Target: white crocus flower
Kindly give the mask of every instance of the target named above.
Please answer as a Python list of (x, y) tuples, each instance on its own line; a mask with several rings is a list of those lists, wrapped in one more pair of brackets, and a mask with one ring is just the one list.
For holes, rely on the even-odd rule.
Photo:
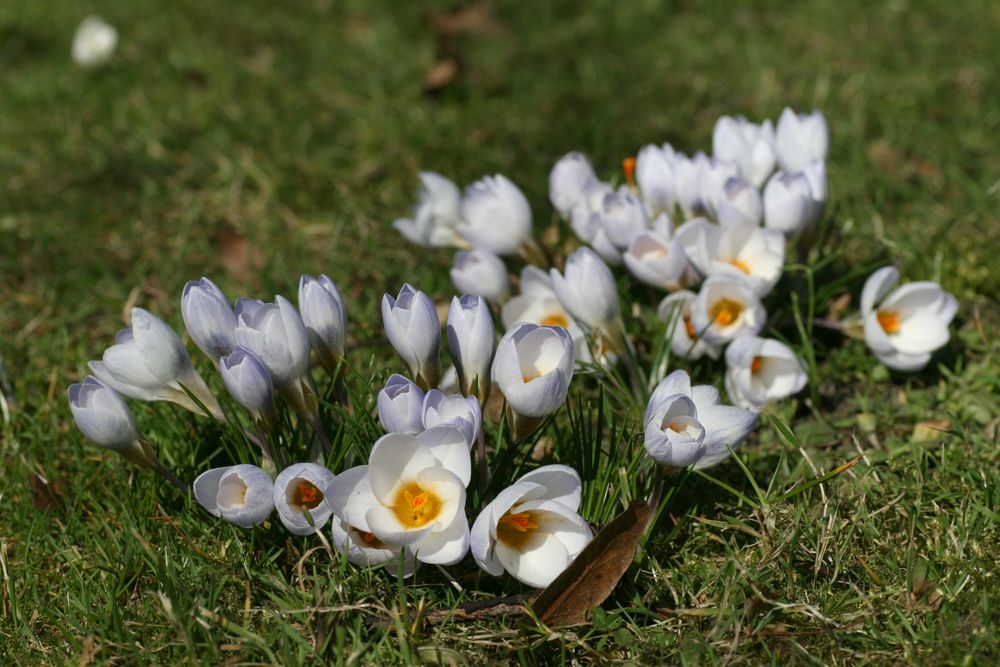
[(570, 224), (578, 238), (589, 245), (609, 264), (617, 266), (621, 264), (621, 254), (609, 238), (602, 222), (602, 211), (605, 200), (608, 196), (614, 196), (615, 192), (610, 185), (593, 178), (584, 186), (583, 195), (571, 211), (570, 218)]
[(759, 125), (751, 122), (742, 117), (721, 116), (717, 121), (713, 131), (713, 154), (716, 159), (736, 164), (742, 177), (759, 189), (774, 170), (776, 162), (774, 130), (772, 123), (768, 120)]
[(311, 346), (316, 353), (321, 365), (331, 377), (337, 375), (339, 363), (345, 353), (348, 323), (344, 301), (336, 284), (325, 275), (320, 275), (318, 279), (308, 275), (301, 275), (298, 296), (299, 310), (309, 338)]
[(138, 465), (156, 469), (158, 465), (156, 458), (151, 449), (142, 439), (135, 425), (132, 413), (125, 402), (118, 393), (92, 376), (87, 376), (83, 382), (72, 384), (68, 390), (69, 403), (75, 423), (86, 438), (101, 447), (117, 452), (127, 460)]
[(473, 247), (487, 250), (499, 256), (522, 255), (531, 251), (534, 246), (532, 235), (532, 213), (527, 199), (518, 187), (503, 175), (494, 175), (475, 182), (466, 189), (462, 202), (463, 223), (458, 227), (458, 231)]
[(493, 319), (485, 300), (479, 296), (464, 295), (460, 298), (454, 296), (449, 310), (446, 328), (446, 332), (449, 348), (458, 376), (462, 393), (466, 395), (475, 395), (484, 401), (488, 396), (491, 388), (490, 367), (494, 353), (495, 332)]
[(494, 500), (482, 509), (471, 530), (471, 551), (478, 565), (486, 572), (498, 577), (505, 571), (524, 584), (537, 588), (545, 588), (567, 568), (593, 538), (587, 523), (577, 513), (581, 498), (581, 481), (575, 470), (563, 465), (548, 465), (530, 472), (499, 493)]
[(405, 578), (411, 576), (416, 569), (416, 562), (412, 554), (399, 547), (391, 547), (381, 542), (373, 533), (360, 530), (339, 517), (333, 516), (330, 520), (332, 541), (336, 548), (347, 556), (349, 562), (362, 567), (373, 567), (384, 565), (390, 575), (396, 575), (399, 559), (403, 558), (402, 573)]
[(89, 16), (79, 26), (75, 34), (72, 45), (72, 58), (79, 65), (87, 68), (99, 66), (107, 62), (114, 52), (118, 41), (118, 34), (116, 29), (98, 16)]
[(438, 385), (441, 374), (441, 367), (439, 354), (441, 329), (440, 322), (435, 305), (427, 295), (405, 283), (395, 298), (388, 294), (383, 295), (381, 309), (384, 328), (390, 343), (409, 368), (416, 382), (425, 390)]
[(377, 395), (377, 410), (383, 429), (386, 433), (407, 433), (414, 434), (423, 430), (423, 402), (426, 395), (421, 388), (403, 376), (394, 373), (388, 380), (385, 386)]
[(195, 345), (205, 353), (216, 364), (219, 358), (228, 355), (236, 345), (235, 340), (236, 316), (226, 296), (217, 285), (205, 276), (197, 281), (189, 281), (184, 287), (181, 300), (181, 312), (187, 331)]
[(742, 274), (720, 274), (709, 277), (702, 285), (693, 305), (691, 320), (695, 330), (708, 342), (714, 344), (723, 344), (731, 341), (738, 337), (757, 334), (766, 322), (766, 312), (750, 282)]
[(826, 204), (828, 193), (828, 178), (825, 163), (821, 161), (816, 161), (805, 165), (800, 173), (805, 176), (809, 184), (812, 207), (810, 218), (810, 223), (815, 223), (821, 216)]
[(808, 377), (800, 359), (789, 347), (780, 341), (752, 336), (746, 336), (733, 341), (728, 347), (725, 355), (727, 366), (725, 381), (726, 390), (734, 404), (746, 407), (761, 408), (769, 401), (785, 398), (801, 391), (808, 382)]
[(435, 388), (426, 393), (423, 404), (422, 416), (423, 428), (428, 429), (443, 425), (449, 425), (458, 428), (464, 435), (468, 444), (472, 446), (482, 427), (482, 414), (478, 400), (472, 396), (467, 397), (460, 394), (446, 395)]
[(608, 267), (594, 251), (585, 246), (575, 251), (567, 258), (563, 273), (554, 268), (550, 270), (553, 288), (560, 302), (575, 320), (586, 328), (596, 339), (600, 349), (618, 353), (624, 350), (624, 326), (621, 319), (618, 293), (613, 274)]
[(721, 346), (711, 343), (699, 336), (692, 322), (692, 311), (696, 298), (695, 293), (688, 290), (682, 290), (669, 295), (662, 300), (657, 309), (658, 318), (667, 323), (673, 322), (672, 328), (668, 333), (671, 343), (671, 349), (673, 354), (683, 359), (696, 360), (705, 355), (715, 360), (720, 356)]
[(363, 533), (370, 533), (383, 544), (392, 547), (405, 547), (421, 562), (444, 565), (456, 564), (467, 554), (469, 543), (469, 528), (465, 513), (466, 488), (471, 477), (471, 462), (468, 445), (462, 432), (453, 426), (438, 426), (415, 436), (404, 434), (390, 434), (382, 437), (373, 446), (368, 465), (351, 468), (340, 475), (327, 487), (329, 499), (338, 517)]
[(448, 178), (432, 172), (421, 172), (419, 176), (421, 183), (418, 193), (419, 200), (413, 211), (413, 217), (396, 220), (393, 225), (406, 239), (417, 245), (425, 247), (467, 247), (468, 243), (458, 234), (457, 229), (461, 222), (461, 195), (457, 186)]
[(549, 197), (554, 207), (563, 218), (567, 218), (571, 210), (583, 196), (585, 185), (591, 180), (596, 178), (592, 165), (586, 156), (579, 152), (571, 152), (562, 157), (553, 167), (549, 176)]
[(274, 423), (276, 418), (274, 399), (273, 380), (265, 365), (247, 348), (237, 346), (230, 354), (219, 359), (219, 370), (225, 386), (231, 396), (256, 418), (270, 425)]
[(746, 222), (722, 230), (709, 271), (710, 275), (738, 272), (744, 274), (760, 298), (770, 292), (781, 277), (785, 256), (785, 236), (779, 232), (761, 228), (754, 224)]
[(635, 236), (623, 256), (625, 266), (637, 279), (651, 286), (666, 290), (678, 290), (686, 281), (688, 262), (682, 244), (675, 239), (671, 239), (669, 234), (662, 231), (646, 231)]
[(783, 111), (777, 124), (775, 139), (776, 154), (781, 169), (787, 172), (799, 172), (810, 162), (826, 160), (828, 150), (829, 134), (825, 116), (819, 110), (808, 114), (798, 114), (786, 107)]
[(211, 469), (201, 474), (194, 482), (193, 489), (196, 500), (211, 514), (243, 528), (250, 528), (261, 523), (269, 517), (274, 508), (273, 482), (270, 476), (259, 467), (247, 464), (241, 464)]
[(699, 469), (710, 467), (726, 459), (745, 439), (755, 426), (758, 416), (757, 411), (735, 406), (722, 405), (718, 390), (708, 385), (692, 386), (687, 371), (677, 370), (665, 377), (653, 392), (644, 415), (645, 431), (644, 446), (652, 458), (659, 464), (671, 467), (692, 467)]
[(682, 246), (688, 262), (688, 269), (685, 275), (684, 284), (690, 286), (698, 283), (708, 274), (722, 233), (722, 228), (705, 218), (697, 217), (688, 220), (678, 227), (673, 236)]
[(915, 371), (923, 369), (928, 363), (933, 352), (947, 344), (950, 337), (949, 326), (957, 310), (958, 303), (954, 296), (943, 290), (939, 284), (928, 281), (911, 282), (893, 290), (900, 277), (896, 267), (888, 266), (875, 271), (866, 282), (861, 295), (861, 316), (863, 321), (865, 341), (881, 362), (890, 368), (901, 371)]
[(700, 172), (698, 184), (702, 209), (706, 211), (709, 215), (718, 220), (720, 203), (726, 198), (725, 186), (732, 179), (739, 178), (740, 174), (738, 166), (732, 163), (723, 161), (713, 158), (709, 158), (700, 163)]
[(739, 178), (731, 178), (726, 183), (718, 203), (717, 218), (721, 226), (729, 227), (744, 223), (760, 225), (764, 214), (763, 203), (759, 189), (747, 181)]
[(223, 422), (225, 418), (217, 401), (202, 378), (193, 367), (188, 353), (176, 332), (161, 320), (142, 308), (133, 308), (131, 312), (131, 328), (123, 330), (116, 336), (116, 344), (106, 350), (101, 361), (90, 361), (90, 367), (95, 376), (111, 388), (128, 397), (145, 401), (164, 400), (170, 401), (198, 414), (204, 414), (203, 409), (185, 392), (185, 388), (198, 399), (210, 415)]
[[(333, 510), (327, 497), (327, 489), (335, 477), (327, 468), (314, 463), (297, 463), (286, 468), (275, 479), (273, 489), (273, 501), (282, 522), (289, 531), (296, 535), (309, 535), (322, 528), (331, 517)], [(311, 526), (306, 516), (307, 510), (315, 527)]]
[(459, 251), (455, 256), (453, 266), (450, 271), (452, 282), (459, 293), (481, 296), (496, 304), (502, 304), (509, 296), (509, 277), (505, 264), (498, 256), (485, 250), (475, 249), (468, 251)]
[(797, 237), (814, 221), (816, 210), (809, 178), (803, 173), (789, 173), (779, 170), (768, 181), (763, 191), (764, 222), (766, 227), (784, 233), (786, 237)]
[(574, 343), (577, 361), (588, 363), (592, 361), (584, 332), (571, 316), (565, 311), (552, 287), (552, 280), (546, 272), (528, 264), (522, 271), (520, 278), (521, 294), (510, 299), (501, 309), (501, 321), (507, 332), (522, 321), (544, 326), (560, 326), (567, 329)]
[(638, 196), (626, 187), (621, 187), (618, 191), (606, 194), (598, 215), (600, 223), (609, 242), (620, 252), (625, 250), (629, 245), (633, 237), (649, 229), (650, 225), (645, 206)]
[(661, 213), (671, 213), (675, 205), (674, 149), (668, 144), (658, 146), (650, 144), (640, 149), (636, 158), (635, 178), (642, 196), (652, 215), (657, 215)]

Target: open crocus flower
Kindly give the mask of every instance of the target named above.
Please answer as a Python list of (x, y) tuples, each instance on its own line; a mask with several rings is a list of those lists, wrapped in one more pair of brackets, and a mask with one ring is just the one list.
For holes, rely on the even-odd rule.
[(821, 112), (815, 111), (809, 114), (798, 114), (786, 107), (783, 111), (777, 124), (775, 139), (775, 145), (778, 162), (782, 170), (789, 172), (799, 172), (810, 162), (826, 160), (828, 148), (829, 134), (825, 118)]
[(101, 361), (90, 361), (90, 368), (98, 379), (121, 394), (135, 399), (148, 401), (163, 400), (171, 401), (197, 414), (204, 414), (203, 410), (183, 389), (190, 391), (213, 417), (225, 422), (225, 418), (217, 401), (202, 378), (193, 367), (188, 353), (176, 332), (161, 320), (142, 308), (133, 308), (131, 312), (131, 327), (120, 332), (116, 337), (116, 344), (106, 350)]
[(466, 189), (462, 202), (463, 223), (458, 228), (458, 232), (474, 247), (484, 249), (500, 256), (523, 255), (535, 246), (532, 237), (532, 213), (527, 199), (518, 187), (504, 176), (498, 174), (475, 182)]
[(769, 119), (758, 125), (749, 121), (743, 117), (734, 117), (722, 116), (717, 120), (713, 132), (713, 156), (719, 160), (736, 164), (742, 177), (758, 188), (766, 181), (775, 168), (776, 158), (774, 143), (774, 128)]
[(211, 469), (201, 474), (194, 482), (193, 489), (196, 500), (211, 514), (243, 528), (250, 528), (265, 521), (274, 509), (273, 484), (271, 477), (259, 467), (247, 464), (242, 464)]
[(405, 283), (396, 298), (385, 293), (381, 305), (382, 317), (385, 331), (392, 346), (408, 366), (415, 380), (422, 388), (427, 389), (437, 385), (441, 375), (441, 367), (439, 354), (441, 329), (440, 322), (435, 305), (427, 295)]
[(602, 223), (602, 211), (605, 199), (609, 196), (614, 196), (614, 191), (610, 185), (596, 179), (592, 179), (586, 183), (581, 197), (571, 211), (570, 216), (570, 225), (580, 240), (590, 245), (601, 257), (606, 263), (617, 266), (621, 264), (621, 256), (619, 251), (609, 238)]
[(570, 315), (564, 309), (552, 287), (552, 281), (548, 274), (535, 266), (527, 265), (522, 271), (520, 278), (521, 294), (510, 299), (501, 309), (501, 318), (503, 326), (508, 331), (521, 322), (528, 322), (542, 326), (560, 326), (567, 329), (574, 343), (577, 361), (588, 363), (592, 360), (584, 332)]
[(460, 298), (453, 298), (448, 315), (446, 332), (449, 348), (458, 376), (462, 393), (466, 395), (475, 395), (485, 402), (491, 389), (490, 368), (493, 356), (495, 335), (493, 319), (485, 300), (479, 296), (465, 295)]
[(688, 220), (678, 227), (673, 236), (682, 245), (688, 264), (684, 284), (689, 285), (695, 284), (707, 275), (715, 255), (722, 231), (720, 226), (711, 222), (707, 218), (697, 217)]
[(308, 275), (302, 275), (300, 279), (298, 297), (300, 313), (312, 347), (325, 371), (332, 377), (337, 373), (339, 362), (345, 351), (347, 332), (347, 322), (346, 309), (339, 288), (325, 275), (320, 275), (318, 279)]
[(380, 421), (386, 433), (409, 433), (414, 434), (423, 430), (423, 403), (425, 395), (422, 389), (406, 378), (395, 373), (388, 380), (384, 388), (377, 395), (377, 409)]
[(509, 297), (509, 277), (505, 264), (496, 254), (480, 249), (461, 251), (455, 254), (454, 264), (450, 271), (452, 282), (459, 293), (481, 296), (495, 304), (502, 304)]
[[(275, 479), (273, 489), (273, 501), (282, 522), (289, 531), (296, 535), (308, 535), (323, 527), (329, 519), (333, 511), (327, 499), (327, 489), (335, 476), (323, 466), (313, 463), (297, 463), (286, 468)], [(311, 526), (305, 514), (307, 510), (315, 526)]]
[(763, 193), (764, 217), (765, 226), (783, 233), (788, 237), (797, 237), (813, 222), (815, 209), (809, 179), (802, 172), (794, 173), (778, 171), (768, 180)]
[(131, 411), (119, 394), (92, 376), (88, 376), (82, 383), (73, 384), (69, 387), (68, 395), (71, 412), (80, 431), (91, 441), (101, 447), (115, 451), (131, 462), (146, 467), (153, 468), (157, 466), (156, 459), (148, 445), (144, 444), (136, 427)]
[(637, 154), (635, 169), (635, 178), (643, 198), (653, 217), (662, 213), (672, 213), (675, 204), (674, 185), (674, 149), (668, 144), (658, 146), (650, 144), (643, 147)]
[(707, 468), (724, 460), (742, 443), (755, 426), (758, 414), (755, 410), (721, 404), (719, 393), (714, 387), (703, 385), (692, 387), (687, 371), (677, 370), (665, 377), (653, 392), (644, 415), (645, 430), (644, 447), (657, 463), (671, 467), (683, 467), (692, 466), (697, 469)]
[(706, 341), (713, 344), (724, 344), (740, 336), (753, 335), (759, 332), (766, 322), (766, 312), (750, 281), (740, 273), (720, 274), (709, 277), (702, 285), (693, 305), (691, 320), (695, 331), (699, 332)]
[(563, 273), (554, 268), (550, 270), (553, 288), (560, 302), (575, 320), (591, 332), (601, 349), (617, 353), (624, 349), (624, 326), (621, 319), (618, 294), (613, 274), (608, 267), (594, 251), (586, 247), (581, 247), (568, 256)]
[(623, 256), (624, 263), (632, 275), (644, 283), (665, 290), (678, 290), (685, 283), (688, 263), (682, 244), (668, 235), (658, 231), (646, 231), (635, 236)]
[(445, 395), (440, 390), (432, 389), (426, 393), (423, 405), (423, 423), (424, 429), (429, 429), (443, 425), (450, 425), (460, 429), (470, 447), (474, 442), (482, 427), (482, 414), (478, 400), (472, 396), (467, 397), (460, 394)]
[(672, 354), (685, 359), (696, 360), (706, 355), (712, 359), (717, 359), (721, 352), (721, 346), (711, 343), (699, 336), (692, 322), (692, 307), (696, 299), (695, 293), (688, 290), (682, 290), (669, 295), (662, 300), (657, 309), (658, 318), (667, 323), (673, 322), (672, 327), (668, 333), (670, 337)]
[(563, 572), (591, 540), (592, 534), (587, 524), (577, 513), (581, 498), (581, 481), (575, 470), (563, 465), (548, 465), (530, 472), (499, 493), (496, 498), (481, 511), (471, 530), (471, 548), (474, 559), (483, 570), (495, 576), (501, 575), (505, 570), (522, 583), (537, 588), (544, 588)]
[(205, 353), (214, 362), (230, 353), (236, 345), (235, 340), (236, 316), (225, 294), (209, 278), (203, 277), (197, 281), (189, 281), (184, 287), (181, 300), (181, 310), (186, 329), (195, 345)]
[(774, 230), (760, 228), (756, 224), (745, 222), (722, 230), (709, 271), (711, 275), (737, 272), (744, 274), (757, 295), (763, 297), (769, 293), (781, 277), (785, 256), (785, 236)]
[(808, 377), (800, 360), (790, 347), (779, 341), (752, 336), (746, 336), (733, 341), (728, 347), (725, 355), (727, 366), (725, 381), (726, 390), (734, 404), (746, 407), (760, 408), (770, 401), (784, 398), (800, 392), (808, 382)]
[(98, 16), (90, 16), (81, 23), (76, 31), (72, 45), (72, 58), (79, 65), (83, 67), (95, 67), (103, 64), (109, 60), (113, 53), (118, 41), (118, 34), (116, 29)]
[(596, 178), (592, 165), (586, 156), (579, 152), (571, 152), (561, 158), (553, 167), (549, 176), (549, 198), (555, 208), (563, 218), (567, 218), (573, 208), (583, 195), (584, 188), (588, 181)]
[(890, 368), (901, 371), (919, 371), (929, 363), (932, 353), (946, 344), (950, 339), (949, 326), (958, 308), (957, 300), (936, 283), (928, 281), (911, 282), (893, 290), (900, 277), (896, 267), (888, 266), (875, 271), (866, 282), (861, 295), (861, 316), (863, 321), (865, 341), (881, 362)]
[(401, 547), (391, 547), (381, 542), (373, 533), (360, 530), (337, 516), (333, 516), (330, 521), (332, 540), (337, 549), (346, 555), (350, 563), (363, 567), (373, 567), (384, 565), (390, 574), (396, 574), (399, 559), (403, 558), (402, 571), (404, 577), (410, 577), (415, 570), (416, 563), (412, 554)]
[(452, 426), (438, 426), (415, 436), (404, 434), (389, 434), (379, 439), (372, 448), (368, 465), (352, 468), (337, 476), (328, 487), (328, 496), (337, 516), (364, 534), (369, 533), (381, 543), (390, 547), (406, 547), (421, 562), (444, 565), (458, 563), (469, 550), (469, 528), (465, 513), (466, 487), (471, 477), (471, 461), (465, 437), (460, 430)]
[(725, 184), (718, 202), (717, 216), (720, 226), (729, 227), (745, 223), (759, 225), (763, 218), (763, 202), (758, 188), (747, 181), (740, 178), (731, 178)]
[(457, 229), (461, 222), (461, 195), (457, 186), (448, 178), (432, 172), (421, 172), (419, 176), (421, 183), (418, 193), (419, 200), (413, 211), (413, 217), (399, 219), (394, 222), (393, 227), (410, 242), (423, 247), (468, 247), (467, 242), (458, 234)]

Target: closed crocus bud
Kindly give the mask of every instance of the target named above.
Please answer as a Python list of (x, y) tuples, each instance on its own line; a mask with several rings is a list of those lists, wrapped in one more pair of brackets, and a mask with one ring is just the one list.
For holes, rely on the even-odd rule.
[(573, 342), (566, 328), (555, 326), (540, 326), (529, 323), (520, 323), (511, 328), (503, 337), (498, 345), (492, 368), (492, 377), (506, 399), (511, 411), (515, 441), (524, 441), (541, 423), (542, 419), (558, 410), (565, 401), (573, 374), (575, 359)]
[(131, 310), (131, 328), (120, 331), (116, 338), (116, 344), (106, 350), (101, 361), (90, 361), (91, 370), (102, 382), (124, 395), (139, 400), (168, 400), (199, 414), (205, 414), (203, 410), (183, 389), (190, 391), (210, 414), (223, 422), (225, 418), (216, 400), (201, 377), (193, 367), (188, 353), (176, 332), (160, 319), (140, 307)]
[(702, 199), (702, 187), (701, 182), (703, 174), (708, 168), (708, 157), (700, 152), (689, 158), (681, 153), (675, 153), (674, 162), (674, 193), (676, 201), (686, 217), (690, 218), (706, 211)]
[(739, 178), (739, 169), (735, 164), (718, 160), (714, 158), (708, 158), (701, 163), (698, 182), (702, 208), (714, 218), (719, 219), (719, 209), (721, 201), (725, 198), (725, 186), (731, 179)]
[(99, 17), (92, 16), (85, 19), (79, 26), (75, 34), (72, 46), (72, 58), (79, 65), (87, 68), (96, 67), (105, 63), (110, 59), (116, 47), (118, 40), (118, 34), (116, 29)]
[(437, 386), (441, 375), (441, 367), (439, 353), (441, 328), (436, 308), (429, 296), (405, 283), (396, 298), (385, 293), (381, 306), (383, 323), (386, 334), (393, 347), (407, 365), (416, 382), (425, 390)]
[(632, 192), (628, 188), (622, 187), (617, 192), (609, 194), (605, 197), (599, 215), (601, 225), (611, 244), (620, 252), (626, 249), (634, 236), (648, 230), (650, 225), (645, 206), (638, 196)]
[(555, 208), (563, 218), (567, 218), (572, 208), (583, 196), (584, 187), (588, 181), (596, 178), (592, 165), (586, 156), (579, 152), (571, 152), (561, 158), (553, 167), (549, 176), (549, 194), (550, 200)]
[(467, 187), (462, 202), (462, 215), (464, 222), (457, 230), (473, 247), (485, 249), (498, 255), (507, 256), (523, 254), (528, 246), (532, 246), (532, 215), (529, 203), (519, 188), (502, 174), (480, 180)]
[(641, 233), (633, 238), (623, 257), (626, 267), (638, 279), (646, 284), (666, 290), (678, 290), (683, 282), (688, 263), (681, 243), (661, 234), (652, 231)]
[(759, 190), (753, 185), (747, 181), (739, 178), (731, 178), (726, 183), (718, 203), (717, 219), (724, 228), (746, 223), (759, 226), (763, 218), (763, 202)]
[(820, 217), (825, 207), (828, 194), (828, 181), (825, 163), (821, 161), (816, 161), (808, 164), (802, 169), (801, 174), (805, 176), (809, 184), (812, 203), (811, 223), (817, 221)]
[(463, 394), (478, 396), (485, 401), (492, 385), (489, 372), (493, 356), (495, 336), (493, 318), (483, 298), (470, 295), (466, 295), (453, 298), (448, 315), (446, 331), (449, 349), (458, 373), (460, 387)]
[(765, 226), (783, 233), (787, 237), (795, 237), (802, 233), (814, 219), (815, 210), (809, 180), (804, 174), (779, 171), (775, 173), (767, 183), (763, 193), (764, 217)]
[(347, 329), (346, 309), (341, 295), (335, 284), (326, 275), (321, 275), (318, 279), (304, 274), (300, 279), (298, 299), (301, 317), (306, 329), (312, 348), (316, 353), (321, 364), (330, 376), (336, 375), (339, 363), (345, 352)]
[(710, 343), (699, 335), (692, 322), (692, 311), (696, 298), (695, 293), (687, 290), (683, 290), (667, 296), (660, 303), (657, 310), (658, 317), (663, 321), (668, 323), (668, 335), (670, 339), (673, 354), (683, 359), (696, 360), (705, 355), (715, 360), (720, 356), (721, 347), (715, 344)]
[(386, 433), (406, 433), (415, 434), (423, 430), (423, 403), (425, 395), (422, 389), (406, 378), (395, 373), (388, 380), (385, 386), (379, 393), (377, 397), (377, 407), (380, 421)]
[(263, 420), (268, 424), (274, 424), (275, 412), (272, 377), (266, 367), (249, 349), (238, 346), (228, 356), (219, 358), (219, 370), (226, 388), (232, 397), (255, 417)]
[(740, 117), (721, 116), (717, 121), (713, 133), (713, 156), (722, 161), (736, 164), (742, 177), (759, 189), (775, 169), (776, 159), (774, 144), (774, 128), (770, 121), (764, 121), (760, 126)]
[(93, 377), (89, 375), (82, 383), (74, 384), (69, 387), (68, 394), (70, 408), (77, 426), (87, 439), (101, 447), (113, 450), (132, 462), (147, 467), (154, 467), (155, 459), (148, 448), (143, 446), (131, 412), (119, 394)]
[(448, 178), (432, 172), (421, 172), (419, 176), (421, 183), (418, 193), (419, 200), (413, 211), (412, 218), (403, 218), (395, 221), (392, 226), (411, 242), (422, 247), (467, 247), (468, 245), (456, 231), (461, 222), (461, 194), (457, 186)]
[(801, 361), (789, 347), (780, 341), (752, 336), (736, 339), (727, 347), (725, 356), (727, 366), (725, 381), (726, 390), (734, 404), (746, 407), (761, 408), (769, 401), (785, 398), (801, 391), (807, 383), (808, 377)]
[(678, 369), (664, 378), (653, 392), (644, 415), (645, 431), (644, 446), (652, 458), (659, 464), (670, 467), (683, 467), (692, 466), (696, 469), (706, 468), (725, 460), (746, 438), (755, 426), (758, 415), (755, 410), (721, 404), (719, 393), (714, 387), (704, 385), (692, 387), (688, 373)]
[(185, 326), (193, 342), (214, 362), (230, 353), (235, 346), (236, 316), (224, 293), (209, 278), (203, 277), (199, 280), (186, 282), (181, 299), (181, 311)]
[(449, 425), (458, 428), (463, 434), (470, 447), (475, 442), (482, 425), (482, 414), (478, 400), (471, 396), (467, 397), (460, 394), (446, 395), (436, 389), (432, 389), (426, 394), (423, 405), (423, 423), (424, 429), (429, 429), (443, 425)]
[(583, 247), (572, 253), (567, 259), (563, 273), (555, 269), (549, 270), (554, 290), (560, 302), (576, 321), (591, 331), (605, 343), (612, 352), (620, 352), (623, 348), (624, 331), (620, 316), (618, 292), (612, 273), (608, 267), (593, 250)]
[(509, 277), (506, 267), (501, 259), (492, 253), (484, 250), (458, 251), (455, 257), (454, 264), (450, 271), (452, 282), (459, 292), (483, 297), (496, 304), (502, 304), (509, 296)]
[(785, 256), (785, 236), (778, 231), (761, 228), (754, 224), (747, 222), (723, 229), (716, 248), (716, 252), (709, 270), (712, 275), (738, 272), (744, 275), (760, 298), (767, 295), (778, 281), (782, 273)]
[(668, 143), (662, 146), (648, 145), (640, 149), (636, 158), (635, 173), (635, 178), (643, 198), (653, 215), (665, 212), (669, 213), (673, 210), (675, 201), (674, 151)]
[[(331, 506), (327, 501), (326, 491), (335, 477), (327, 468), (314, 463), (296, 463), (283, 470), (274, 481), (273, 492), (273, 502), (282, 522), (289, 531), (296, 535), (310, 535), (323, 527), (330, 518), (333, 512)], [(311, 526), (305, 514), (307, 509), (315, 527)]]
[(581, 497), (581, 480), (575, 470), (563, 465), (548, 465), (530, 472), (502, 491), (480, 513), (471, 530), (471, 550), (476, 563), (485, 571), (497, 577), (505, 571), (524, 584), (543, 589), (562, 573), (592, 539), (592, 534), (587, 524), (577, 512)]
[(242, 464), (211, 469), (201, 474), (194, 482), (193, 489), (196, 500), (211, 514), (243, 528), (248, 529), (265, 521), (274, 509), (273, 483), (271, 477), (259, 467), (247, 464)]
[(692, 322), (695, 331), (699, 332), (706, 341), (713, 344), (724, 344), (741, 336), (757, 334), (766, 322), (766, 312), (750, 282), (743, 276), (736, 273), (712, 275), (702, 284), (692, 309)]
[(777, 157), (780, 168), (787, 172), (797, 172), (803, 169), (808, 163), (816, 161), (825, 161), (828, 149), (829, 133), (825, 118), (821, 112), (815, 111), (809, 114), (797, 114), (787, 107), (783, 111), (777, 124), (775, 143)]
[(932, 353), (947, 344), (950, 337), (949, 326), (957, 311), (958, 303), (954, 296), (945, 291), (936, 283), (928, 281), (911, 282), (893, 290), (900, 277), (898, 270), (889, 265), (878, 270), (867, 280), (861, 295), (861, 316), (864, 326), (865, 341), (881, 363), (895, 370), (911, 372), (921, 370), (929, 363)]

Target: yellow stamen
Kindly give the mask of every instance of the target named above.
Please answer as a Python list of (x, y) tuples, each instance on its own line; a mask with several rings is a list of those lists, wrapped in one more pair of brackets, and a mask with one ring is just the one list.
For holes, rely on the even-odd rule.
[(731, 260), (729, 263), (740, 270), (744, 273), (750, 275), (750, 267), (745, 263), (739, 260)]
[(752, 373), (756, 373), (760, 371), (762, 367), (763, 363), (762, 357), (757, 356), (752, 359), (750, 368)]
[(628, 157), (622, 160), (622, 166), (627, 184), (629, 188), (635, 188), (635, 184), (634, 177), (636, 165), (636, 158), (632, 157)]
[(541, 324), (547, 326), (560, 326), (564, 328), (568, 328), (568, 320), (565, 314), (558, 312), (551, 313), (541, 320)]
[(539, 527), (537, 518), (532, 512), (506, 513), (499, 521), (497, 527), (497, 539), (516, 549), (522, 549), (530, 539), (531, 532)]
[(677, 433), (681, 433), (684, 432), (684, 426), (676, 422), (672, 422), (668, 425), (668, 429)]
[(442, 502), (433, 492), (422, 489), (416, 482), (410, 482), (401, 488), (392, 504), (391, 508), (401, 523), (408, 527), (420, 527), (435, 519), (441, 511)]
[(877, 312), (877, 319), (880, 325), (886, 333), (891, 334), (897, 333), (900, 328), (900, 323), (899, 312), (886, 310)]
[(290, 504), (291, 505), (300, 509), (314, 509), (323, 501), (324, 497), (323, 492), (310, 482), (306, 480), (299, 480), (298, 484), (294, 490)]
[(722, 326), (727, 326), (733, 324), (739, 317), (743, 309), (743, 304), (727, 298), (723, 298), (714, 304), (711, 308), (709, 313), (714, 322)]

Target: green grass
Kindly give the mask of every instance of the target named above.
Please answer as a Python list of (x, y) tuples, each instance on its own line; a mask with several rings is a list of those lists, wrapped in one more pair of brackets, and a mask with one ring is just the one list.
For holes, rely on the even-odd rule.
[[(0, 5), (0, 347), (13, 390), (0, 441), (0, 654), (9, 663), (409, 662), (449, 647), (471, 661), (535, 662), (989, 664), (999, 662), (1000, 460), (997, 437), (1000, 409), (998, 223), (1000, 6), (990, 2), (779, 3), (595, 2), (495, 3), (490, 22), (436, 41), (431, 18), (453, 3), (361, 2), (90, 2), (12, 0)], [(643, 143), (668, 141), (685, 150), (709, 149), (712, 123), (722, 113), (776, 118), (784, 105), (823, 109), (831, 125), (829, 224), (838, 261), (820, 279), (819, 314), (838, 294), (861, 286), (849, 269), (894, 260), (909, 279), (937, 279), (962, 302), (951, 343), (924, 372), (908, 377), (884, 372), (859, 342), (819, 335), (817, 404), (791, 400), (777, 407), (734, 462), (685, 479), (635, 565), (592, 624), (560, 633), (498, 619), (412, 630), (407, 617), (421, 603), (446, 610), (460, 598), (446, 578), (428, 567), (412, 583), (346, 566), (311, 539), (293, 538), (279, 526), (247, 532), (219, 524), (164, 483), (86, 444), (70, 421), (64, 392), (123, 325), (123, 303), (141, 304), (179, 326), (179, 292), (185, 280), (209, 274), (230, 294), (293, 294), (300, 274), (326, 272), (347, 297), (355, 342), (379, 335), (378, 298), (407, 279), (440, 300), (450, 295), (447, 252), (423, 253), (400, 240), (388, 224), (411, 205), (417, 170), (432, 168), (465, 183), (487, 173), (504, 172), (523, 188), (533, 205), (539, 232), (555, 220), (546, 196), (548, 168), (565, 151), (584, 148), (606, 175)], [(204, 467), (219, 433), (178, 409), (134, 405), (139, 422), (169, 462), (190, 478)], [(119, 27), (122, 42), (110, 67), (84, 73), (68, 60), (73, 29), (92, 10)], [(435, 96), (422, 91), (437, 48), (460, 56), (460, 78)], [(469, 564), (454, 571), (467, 599), (521, 590), (514, 582), (481, 576)], [(637, 420), (623, 413), (592, 430), (606, 449), (636, 437)], [(385, 347), (363, 347), (353, 360), (382, 374), (395, 362)], [(787, 492), (860, 454), (864, 458), (846, 473), (799, 493)], [(386, 630), (365, 626), (366, 612), (407, 610)], [(945, 433), (914, 428), (947, 419)]]

